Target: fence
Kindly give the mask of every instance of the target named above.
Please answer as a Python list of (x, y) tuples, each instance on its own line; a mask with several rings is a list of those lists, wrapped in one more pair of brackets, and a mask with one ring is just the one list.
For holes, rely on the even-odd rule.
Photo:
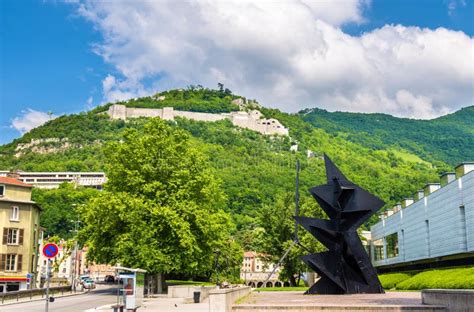
[[(10, 301), (14, 300), (18, 301), (22, 298), (29, 298), (30, 300), (34, 297), (42, 295), (41, 296), (43, 299), (46, 295), (46, 288), (37, 288), (39, 289), (24, 290), (16, 291), (12, 291), (5, 293), (0, 293), (1, 302), (2, 304), (6, 301)], [(50, 287), (49, 293), (51, 297), (52, 296), (59, 294), (63, 295), (68, 292), (73, 293), (71, 286), (59, 286), (57, 287)]]

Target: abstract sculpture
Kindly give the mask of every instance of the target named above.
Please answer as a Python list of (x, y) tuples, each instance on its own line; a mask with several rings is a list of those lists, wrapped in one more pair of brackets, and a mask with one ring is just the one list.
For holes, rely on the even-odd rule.
[(327, 183), (310, 189), (312, 195), (330, 218), (329, 220), (295, 216), (296, 221), (308, 231), (325, 246), (329, 249), (324, 252), (312, 254), (302, 257), (303, 261), (311, 268), (321, 276), (320, 280), (307, 290), (305, 294), (344, 294), (367, 293), (384, 293), (374, 269), (357, 233), (357, 228), (384, 205), (383, 201), (350, 181), (345, 177), (325, 154), (325, 162)]

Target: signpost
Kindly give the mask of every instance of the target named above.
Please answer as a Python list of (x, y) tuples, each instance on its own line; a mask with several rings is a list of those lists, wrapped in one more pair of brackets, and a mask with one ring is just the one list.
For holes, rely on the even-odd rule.
[(43, 255), (48, 258), (47, 265), (47, 283), (46, 296), (46, 300), (45, 311), (48, 312), (48, 307), (50, 299), (49, 296), (50, 279), (51, 271), (51, 262), (52, 262), (51, 258), (53, 258), (57, 255), (59, 250), (57, 245), (53, 243), (47, 243), (43, 248)]

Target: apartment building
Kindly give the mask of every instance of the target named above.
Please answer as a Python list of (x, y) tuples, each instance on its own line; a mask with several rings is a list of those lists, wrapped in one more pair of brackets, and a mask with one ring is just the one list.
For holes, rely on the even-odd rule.
[(39, 219), (41, 209), (36, 203), (31, 200), (31, 191), (33, 186), (22, 182), (14, 177), (0, 177), (0, 233), (2, 233), (2, 240), (0, 246), (0, 293), (11, 291), (33, 288), (36, 283), (37, 275), (36, 265), (38, 257), (38, 237), (40, 232)]

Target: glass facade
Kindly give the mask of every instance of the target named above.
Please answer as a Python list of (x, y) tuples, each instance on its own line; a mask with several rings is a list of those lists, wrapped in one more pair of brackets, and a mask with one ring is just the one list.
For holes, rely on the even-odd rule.
[(382, 260), (384, 259), (383, 240), (384, 239), (378, 239), (380, 240), (376, 240), (373, 242), (374, 250), (374, 259), (375, 261)]
[(396, 257), (399, 255), (398, 240), (398, 233), (394, 233), (385, 237), (386, 243), (387, 254), (387, 258), (391, 258)]

